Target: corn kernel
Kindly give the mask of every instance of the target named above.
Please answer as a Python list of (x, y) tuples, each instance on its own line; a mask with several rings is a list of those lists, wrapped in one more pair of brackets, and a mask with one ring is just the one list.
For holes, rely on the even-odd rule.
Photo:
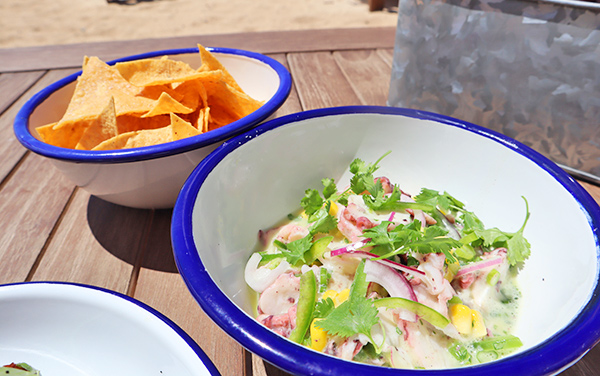
[(481, 313), (475, 310), (471, 309), (472, 325), (472, 334), (476, 337), (482, 337), (486, 335), (487, 335), (487, 330), (482, 316)]
[(308, 216), (305, 211), (302, 211), (300, 214), (300, 216), (306, 219), (308, 218)]
[(449, 310), (451, 322), (455, 326), (459, 333), (466, 335), (470, 335), (472, 328), (472, 320), (471, 309), (465, 305), (461, 304), (456, 304), (451, 306)]
[(311, 343), (310, 346), (313, 349), (317, 351), (322, 351), (325, 346), (327, 342), (327, 332), (320, 328), (316, 327), (315, 323), (320, 319), (317, 318), (312, 321), (310, 328)]
[(340, 291), (335, 298), (334, 301), (336, 307), (338, 306), (348, 299), (350, 291), (350, 289), (345, 289), (341, 291)]
[(329, 210), (329, 214), (333, 216), (336, 216), (338, 212), (338, 207), (336, 203), (335, 202), (331, 202), (330, 208)]

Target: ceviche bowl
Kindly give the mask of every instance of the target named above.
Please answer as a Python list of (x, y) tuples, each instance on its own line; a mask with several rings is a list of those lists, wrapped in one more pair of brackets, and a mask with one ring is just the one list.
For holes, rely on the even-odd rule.
[(179, 327), (163, 315), (150, 307), (132, 298), (113, 291), (86, 285), (56, 282), (30, 282), (4, 285), (0, 286), (0, 324), (3, 334), (0, 340), (0, 366), (16, 363), (27, 363), (44, 375), (80, 376), (87, 375), (163, 375), (216, 376), (220, 374), (199, 346)]
[[(175, 206), (172, 223), (172, 239), (177, 265), (189, 289), (200, 305), (217, 324), (247, 349), (291, 374), (347, 375), (367, 374), (396, 375), (554, 375), (572, 365), (600, 340), (599, 291), (599, 243), (600, 207), (581, 186), (555, 164), (525, 145), (482, 127), (436, 114), (400, 108), (357, 106), (313, 110), (274, 119), (224, 143), (199, 164), (184, 185)], [(482, 364), (467, 364), (463, 367), (430, 370), (397, 369), (343, 360), (298, 344), (275, 333), (256, 320), (256, 297), (246, 283), (245, 272), (249, 258), (258, 248), (259, 232), (282, 223), (288, 213), (300, 213), (300, 201), (310, 189), (322, 190), (324, 177), (332, 178), (341, 188), (350, 182), (349, 166), (356, 157), (373, 163), (389, 151), (378, 163), (378, 174), (401, 186), (403, 191), (417, 193), (424, 187), (453, 194), (487, 226), (515, 233), (522, 231), (530, 246), (530, 255), (518, 268), (517, 282), (521, 293), (518, 319), (513, 332), (523, 344), (510, 355)], [(527, 211), (530, 217), (522, 224)]]
[[(65, 113), (81, 71), (64, 78), (44, 88), (24, 104), (15, 119), (14, 130), (16, 137), (26, 148), (51, 160), (55, 166), (73, 182), (90, 193), (109, 202), (136, 208), (172, 208), (182, 185), (193, 169), (201, 160), (225, 140), (251, 128), (273, 114), (285, 102), (291, 87), (291, 76), (285, 67), (274, 59), (258, 53), (243, 50), (226, 48), (206, 48), (229, 72), (247, 95), (264, 103), (260, 108), (238, 120), (216, 129), (195, 136), (155, 145), (115, 150), (82, 150), (59, 147), (43, 142), (35, 128), (58, 121)], [(200, 67), (201, 59), (197, 48), (155, 51), (110, 61), (109, 65), (128, 61), (166, 56), (170, 59), (186, 62), (193, 67)]]

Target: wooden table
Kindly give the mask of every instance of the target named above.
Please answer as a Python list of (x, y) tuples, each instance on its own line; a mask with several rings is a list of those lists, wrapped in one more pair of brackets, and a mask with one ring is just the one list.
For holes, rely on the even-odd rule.
[[(45, 159), (24, 149), (15, 139), (12, 128), (14, 117), (25, 101), (45, 86), (79, 69), (84, 55), (97, 56), (104, 60), (159, 49), (195, 47), (198, 42), (204, 45), (239, 48), (265, 53), (283, 63), (292, 73), (294, 85), (289, 99), (277, 112), (277, 116), (299, 111), (340, 105), (386, 105), (393, 53), (394, 28), (368, 28), (367, 29), (315, 30), (196, 36), (160, 39), (5, 49), (0, 50), (0, 284), (27, 281), (65, 281), (95, 285), (127, 294), (159, 310), (189, 333), (213, 361), (223, 376), (252, 375), (285, 375), (281, 371), (247, 352), (211, 321), (198, 306), (186, 288), (175, 266), (170, 241), (171, 210), (137, 210), (111, 204), (90, 195), (67, 180)], [(600, 346), (562, 374), (567, 376), (600, 374)], [(600, 201), (600, 187), (582, 183), (595, 199)]]

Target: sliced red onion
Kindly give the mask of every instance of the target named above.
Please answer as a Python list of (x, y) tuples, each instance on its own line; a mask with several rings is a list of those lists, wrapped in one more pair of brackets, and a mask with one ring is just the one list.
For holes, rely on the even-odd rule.
[(276, 279), (290, 267), (290, 264), (283, 259), (278, 266), (273, 269), (266, 267), (258, 267), (262, 257), (259, 253), (254, 253), (247, 262), (245, 269), (245, 281), (254, 291), (261, 293), (268, 287), (275, 282)]
[(392, 211), (388, 219), (389, 222), (393, 222), (394, 217), (396, 213), (393, 211)]
[(485, 260), (470, 264), (458, 270), (455, 276), (457, 277), (466, 274), (489, 267), (497, 265), (502, 263), (503, 259), (502, 257), (498, 257)]
[(366, 239), (361, 240), (347, 245), (347, 246), (334, 250), (331, 251), (331, 256), (337, 256), (342, 254), (355, 252), (357, 250), (363, 247), (371, 240), (370, 238), (366, 238)]
[[(349, 254), (368, 259), (374, 259), (380, 257), (377, 255), (369, 252), (358, 250), (353, 250), (354, 248), (348, 246), (343, 248), (342, 248), (331, 251), (331, 256), (340, 256), (345, 254)], [(378, 260), (372, 260), (383, 264), (393, 268), (413, 275), (418, 277), (426, 274), (418, 269), (398, 263), (388, 259), (380, 259)]]
[[(399, 297), (412, 300), (417, 301), (417, 297), (412, 287), (405, 277), (400, 273), (397, 272), (392, 268), (381, 263), (369, 260), (366, 260), (364, 268), (365, 276), (367, 282), (374, 282), (382, 286), (388, 293), (392, 297)], [(400, 310), (400, 317), (404, 320), (414, 322), (416, 321), (417, 317), (415, 313), (407, 310)]]

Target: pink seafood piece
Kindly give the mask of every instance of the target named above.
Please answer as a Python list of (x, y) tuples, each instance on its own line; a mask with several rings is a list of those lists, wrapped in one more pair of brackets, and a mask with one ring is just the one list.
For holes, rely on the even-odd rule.
[[(461, 275), (455, 278), (456, 282), (460, 288), (465, 289), (469, 288), (475, 281), (487, 276), (487, 274), (493, 269), (489, 267), (484, 269), (483, 269)], [(507, 250), (504, 248), (499, 248), (489, 252), (484, 253), (481, 257), (482, 261), (499, 257), (503, 258), (500, 265), (505, 265), (507, 261), (506, 258), (507, 254)]]
[(276, 239), (284, 243), (288, 243), (303, 238), (309, 234), (309, 230), (304, 227), (294, 223), (289, 223), (281, 228), (276, 235)]
[(454, 289), (448, 280), (444, 276), (444, 267), (445, 255), (441, 253), (430, 253), (423, 256), (418, 269), (425, 272), (425, 276), (418, 277), (411, 279), (411, 284), (419, 302), (428, 306), (446, 316), (448, 315), (447, 305), (447, 301), (451, 299), (455, 294)]
[(348, 337), (342, 344), (338, 345), (337, 342), (333, 341), (328, 342), (328, 343), (323, 351), (324, 353), (347, 360), (352, 360), (358, 353), (362, 349), (363, 345), (357, 337)]
[(287, 338), (289, 338), (292, 331), (296, 325), (296, 319), (297, 305), (293, 305), (288, 311), (288, 312), (277, 315), (267, 315), (263, 314), (258, 316), (257, 320), (262, 324), (276, 333)]
[(258, 312), (262, 314), (271, 315), (279, 315), (288, 312), (291, 307), (297, 304), (299, 296), (300, 278), (295, 276), (293, 273), (283, 273), (277, 278), (273, 284), (263, 291), (260, 295), (258, 303)]
[(377, 225), (364, 216), (365, 212), (364, 209), (351, 202), (341, 213), (338, 219), (338, 228), (341, 233), (353, 243), (362, 239), (362, 234), (365, 229), (373, 228)]
[(374, 179), (375, 182), (380, 181), (384, 190), (384, 193), (389, 194), (393, 192), (393, 186), (390, 181), (387, 177), (379, 177)]

